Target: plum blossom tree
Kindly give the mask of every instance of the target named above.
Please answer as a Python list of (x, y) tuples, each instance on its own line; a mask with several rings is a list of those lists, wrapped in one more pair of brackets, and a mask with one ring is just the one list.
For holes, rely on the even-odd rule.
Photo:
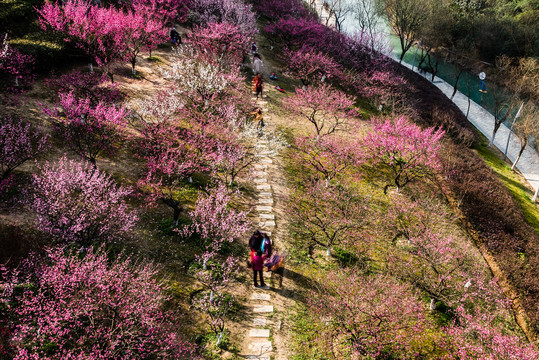
[(58, 94), (64, 94), (73, 93), (73, 97), (85, 99), (89, 97), (91, 106), (95, 106), (100, 102), (107, 104), (111, 104), (116, 103), (124, 99), (125, 95), (120, 89), (119, 91), (117, 84), (104, 84), (107, 80), (106, 75), (98, 75), (95, 73), (87, 73), (76, 70), (73, 72), (45, 80), (46, 85)]
[(422, 315), (422, 306), (418, 301), (410, 286), (397, 282), (391, 277), (378, 275), (366, 276), (353, 269), (330, 271), (326, 278), (321, 279), (322, 284), (319, 293), (311, 291), (312, 295), (307, 298), (309, 308), (315, 315), (320, 323), (325, 324), (318, 335), (332, 353), (351, 354), (355, 357), (376, 359), (389, 357), (398, 358), (412, 358), (412, 345), (415, 337), (425, 329), (426, 321)]
[(170, 70), (164, 72), (164, 77), (174, 83), (166, 96), (177, 97), (183, 102), (183, 111), (186, 116), (200, 124), (203, 132), (207, 125), (212, 124), (228, 125), (227, 123), (235, 120), (238, 114), (237, 110), (245, 97), (241, 91), (243, 80), (237, 69), (225, 69), (220, 63), (201, 55), (192, 46), (183, 46), (175, 52), (177, 60), (173, 62)]
[(306, 241), (310, 255), (316, 245), (327, 249), (327, 256), (331, 256), (331, 247), (347, 241), (351, 242), (359, 241), (364, 222), (363, 217), (366, 212), (365, 199), (356, 192), (350, 185), (342, 184), (335, 186), (326, 186), (325, 182), (306, 183), (303, 189), (297, 189), (289, 195), (287, 211), (295, 224), (299, 224), (296, 230), (305, 243)]
[(325, 54), (307, 47), (303, 47), (296, 51), (285, 49), (283, 57), (284, 57), (287, 68), (291, 76), (300, 80), (305, 87), (311, 84), (318, 84), (327, 80), (339, 79), (342, 75), (341, 70), (341, 66), (330, 57)]
[(197, 26), (185, 41), (190, 44), (199, 52), (206, 52), (218, 58), (227, 58), (229, 62), (228, 66), (238, 66), (249, 48), (252, 39), (242, 33), (241, 29), (238, 25), (226, 23), (209, 23), (204, 26)]
[(196, 234), (201, 240), (201, 245), (205, 246), (208, 256), (212, 256), (221, 250), (224, 243), (230, 243), (244, 235), (250, 228), (250, 224), (247, 219), (247, 213), (230, 208), (230, 203), (231, 197), (228, 192), (225, 185), (221, 184), (215, 188), (210, 190), (208, 195), (200, 197), (195, 204), (195, 209), (189, 213), (193, 224), (185, 226), (181, 231), (182, 235), (187, 237)]
[(111, 263), (103, 250), (91, 250), (83, 254), (71, 254), (62, 248), (48, 250), (44, 259), (28, 259), (22, 266), (23, 271), (3, 271), (1, 285), (1, 300), (13, 322), (11, 341), (16, 359), (124, 359), (129, 358), (196, 359), (195, 346), (182, 339), (171, 313), (164, 311), (164, 306), (168, 299), (165, 286), (157, 278), (158, 270), (154, 265), (138, 261), (122, 254)]
[(135, 211), (129, 211), (125, 201), (132, 191), (120, 186), (107, 174), (98, 170), (88, 162), (68, 160), (64, 157), (56, 164), (47, 163), (40, 167), (40, 173), (34, 174), (33, 185), (33, 191), (28, 201), (30, 206), (37, 214), (37, 225), (38, 229), (52, 235), (60, 242), (76, 242), (87, 245), (95, 241), (113, 241), (121, 238), (133, 228), (137, 221), (138, 217)]
[(146, 17), (141, 13), (121, 10), (114, 7), (100, 7), (92, 4), (88, 1), (68, 0), (65, 4), (53, 3), (47, 3), (39, 10), (41, 25), (44, 29), (50, 29), (66, 36), (69, 41), (73, 42), (101, 66), (105, 68), (106, 72), (113, 82), (113, 76), (109, 65), (114, 61), (123, 59), (130, 62), (134, 71), (137, 56), (141, 51), (150, 50), (165, 39), (164, 23)]
[(444, 131), (433, 128), (422, 129), (401, 116), (394, 119), (388, 118), (384, 120), (378, 119), (372, 119), (372, 129), (363, 140), (364, 158), (391, 182), (384, 187), (384, 193), (387, 193), (388, 188), (393, 185), (397, 187), (397, 191), (409, 183), (423, 177), (441, 168), (441, 164), (437, 154)]
[(189, 0), (133, 0), (128, 6), (137, 14), (142, 14), (147, 18), (152, 18), (158, 20), (161, 24), (174, 23), (176, 20), (185, 21), (187, 15)]
[(0, 117), (0, 193), (8, 185), (12, 172), (18, 167), (27, 161), (35, 157), (46, 150), (48, 146), (47, 141), (47, 136), (40, 133), (31, 128), (29, 124), (25, 124), (8, 115)]
[(249, 39), (253, 39), (258, 32), (255, 15), (250, 5), (238, 0), (192, 0), (190, 7), (191, 15), (195, 23), (202, 24), (228, 23), (238, 26), (243, 34)]
[(294, 114), (308, 121), (314, 126), (317, 136), (326, 135), (342, 129), (356, 112), (352, 108), (355, 102), (355, 98), (347, 95), (343, 92), (327, 84), (323, 84), (317, 87), (310, 87), (306, 89), (297, 89), (294, 95), (285, 99), (285, 106)]
[(195, 278), (204, 285), (206, 291), (193, 298), (192, 303), (195, 309), (206, 314), (208, 324), (217, 337), (216, 347), (220, 344), (226, 329), (225, 318), (228, 314), (233, 300), (233, 296), (223, 292), (233, 281), (239, 270), (239, 265), (237, 259), (232, 256), (227, 257), (223, 262), (214, 259), (208, 262), (209, 258), (213, 258), (216, 256), (210, 252), (206, 252), (199, 258), (206, 266), (202, 269), (197, 269), (194, 274)]
[(61, 92), (59, 95), (59, 104), (63, 109), (63, 115), (56, 109), (50, 109), (44, 108), (43, 112), (52, 117), (58, 129), (67, 141), (67, 145), (76, 153), (84, 159), (89, 161), (96, 166), (96, 161), (99, 156), (104, 153), (109, 153), (116, 149), (123, 138), (126, 124), (125, 118), (129, 112), (124, 108), (100, 102), (93, 106), (91, 102), (90, 98), (76, 98), (72, 92), (66, 94)]
[(358, 164), (358, 147), (355, 143), (343, 138), (332, 135), (333, 136), (326, 136), (318, 140), (312, 137), (296, 137), (294, 151), (290, 155), (296, 164), (309, 170), (315, 172), (320, 180), (325, 180), (328, 187), (329, 182), (345, 174), (346, 170)]

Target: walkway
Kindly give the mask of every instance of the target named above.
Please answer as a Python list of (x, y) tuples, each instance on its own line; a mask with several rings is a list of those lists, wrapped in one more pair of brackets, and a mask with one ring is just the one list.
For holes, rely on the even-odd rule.
[[(264, 272), (265, 282), (271, 286), (270, 290), (255, 289), (251, 292), (247, 306), (252, 313), (252, 324), (246, 336), (241, 354), (243, 358), (257, 360), (286, 359), (282, 354), (287, 350), (282, 347), (281, 333), (282, 323), (282, 302), (281, 295), (276, 288), (276, 281), (270, 277), (270, 273)], [(255, 209), (257, 216), (259, 229), (271, 237), (274, 245), (278, 244), (275, 231), (276, 227), (276, 213), (274, 209), (274, 191), (269, 173), (278, 170), (274, 161), (277, 153), (266, 136), (262, 136), (256, 143), (256, 160), (253, 165), (254, 169), (257, 202)], [(267, 98), (265, 94), (261, 100), (257, 100), (257, 105), (263, 110), (266, 126), (268, 121)], [(248, 280), (252, 287), (252, 274), (249, 274)]]
[[(516, 166), (532, 187), (535, 190), (539, 189), (539, 158), (537, 152), (528, 144), (525, 150)], [(478, 104), (470, 99), (470, 107), (468, 119), (474, 126), (490, 140), (494, 126), (494, 116)], [(507, 141), (510, 131), (506, 125), (502, 124), (496, 134), (494, 144), (502, 153), (505, 152)], [(519, 141), (513, 132), (510, 138), (509, 146), (507, 154), (508, 159), (513, 162), (517, 157), (521, 146)], [(458, 90), (452, 101), (459, 107), (463, 114), (467, 114), (468, 104), (468, 97)], [(435, 77), (434, 83), (449, 99), (453, 91), (453, 86), (449, 84), (439, 77)], [(411, 69), (413, 66), (404, 62), (401, 64)], [(429, 80), (432, 76), (428, 72), (426, 76)], [(395, 57), (394, 61), (399, 61)]]

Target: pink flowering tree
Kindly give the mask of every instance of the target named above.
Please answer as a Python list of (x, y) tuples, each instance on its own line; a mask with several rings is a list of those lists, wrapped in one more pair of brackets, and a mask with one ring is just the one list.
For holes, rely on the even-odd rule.
[(247, 169), (255, 160), (253, 149), (249, 146), (244, 145), (238, 141), (230, 140), (222, 140), (217, 142), (214, 150), (211, 155), (212, 158), (211, 165), (214, 170), (213, 172), (214, 176), (219, 178), (224, 183), (232, 186), (238, 175)]
[(289, 197), (287, 211), (291, 218), (302, 242), (306, 243), (310, 254), (312, 254), (314, 248), (318, 246), (325, 248), (329, 257), (331, 253), (332, 246), (350, 242), (361, 241), (361, 231), (364, 225), (363, 218), (366, 212), (365, 198), (357, 193), (351, 186), (340, 185), (327, 187), (325, 182), (308, 183), (302, 188), (294, 190)]
[(135, 68), (137, 57), (143, 51), (148, 52), (157, 47), (158, 44), (163, 43), (166, 39), (166, 30), (163, 23), (147, 17), (140, 13), (134, 12), (126, 12), (128, 13), (119, 12), (116, 16), (123, 21), (118, 30), (123, 32), (123, 39), (122, 43), (124, 47), (123, 52), (123, 59), (131, 63), (133, 76), (136, 74)]
[(352, 109), (355, 102), (355, 98), (347, 95), (343, 92), (334, 88), (327, 84), (323, 84), (318, 87), (310, 87), (306, 89), (296, 89), (295, 95), (286, 98), (284, 104), (293, 114), (309, 122), (314, 126), (317, 136), (330, 134), (341, 129), (347, 125), (349, 121), (356, 112)]
[(296, 51), (285, 49), (284, 53), (284, 57), (288, 73), (293, 77), (300, 80), (305, 87), (311, 84), (318, 84), (327, 80), (331, 81), (339, 79), (342, 76), (341, 71), (341, 66), (330, 57), (324, 53), (305, 47), (303, 47)]
[(239, 26), (240, 30), (247, 38), (252, 39), (258, 32), (258, 28), (256, 22), (255, 14), (252, 10), (250, 5), (238, 0), (192, 0), (190, 6), (191, 17), (194, 22), (199, 24), (222, 23), (227, 23)]
[(20, 121), (15, 119), (10, 116), (2, 116), (0, 119), (0, 194), (8, 185), (13, 171), (22, 164), (42, 153), (48, 148), (47, 140), (47, 136), (40, 133), (31, 128), (29, 124), (25, 124)]
[(20, 91), (21, 87), (29, 84), (34, 78), (33, 72), (34, 58), (28, 55), (23, 54), (9, 44), (7, 34), (3, 35), (0, 44), (0, 88), (12, 92)]
[(113, 7), (107, 8), (97, 6), (85, 1), (69, 0), (63, 4), (47, 2), (38, 11), (42, 28), (60, 33), (82, 50), (90, 57), (90, 67), (92, 71), (91, 62), (94, 61), (103, 68), (113, 82), (113, 76), (110, 66), (114, 61), (122, 59), (125, 47), (123, 27), (129, 26), (127, 19), (122, 12)]
[(76, 70), (75, 71), (56, 77), (45, 80), (46, 85), (59, 95), (72, 93), (75, 98), (82, 99), (89, 98), (91, 106), (95, 106), (101, 102), (105, 104), (110, 104), (117, 103), (125, 98), (125, 94), (118, 88), (117, 84), (105, 84), (107, 78), (105, 74), (101, 75), (94, 73), (89, 73)]
[(354, 88), (361, 96), (372, 100), (376, 106), (382, 106), (392, 112), (398, 111), (403, 104), (404, 96), (403, 91), (406, 87), (406, 82), (402, 77), (398, 75), (391, 69), (390, 64), (382, 63), (374, 69), (370, 68), (366, 68), (355, 76), (350, 80)]
[(539, 359), (539, 353), (535, 347), (516, 334), (495, 315), (491, 313), (465, 314), (464, 307), (459, 307), (456, 312), (460, 314), (457, 320), (453, 321), (449, 326), (444, 327), (445, 336), (440, 346), (446, 350), (446, 354), (441, 358), (450, 360), (465, 359), (480, 359), (513, 360), (526, 359), (535, 360)]
[(188, 10), (189, 0), (133, 0), (129, 4), (134, 13), (141, 14), (145, 17), (154, 19), (158, 21), (162, 24), (173, 23), (177, 20), (181, 21), (181, 22), (186, 20)]
[(208, 53), (226, 63), (227, 66), (236, 66), (241, 63), (244, 56), (248, 50), (252, 39), (242, 32), (240, 26), (224, 22), (226, 23), (209, 23), (204, 26), (196, 27), (185, 42), (191, 44), (199, 53)]
[(366, 161), (370, 163), (376, 171), (380, 172), (389, 182), (384, 188), (385, 194), (390, 186), (396, 186), (397, 191), (409, 183), (433, 173), (441, 168), (441, 163), (437, 155), (440, 145), (440, 141), (444, 134), (444, 130), (432, 128), (422, 129), (401, 116), (394, 119), (373, 119), (371, 130), (363, 140), (363, 155)]
[(40, 167), (40, 172), (33, 176), (33, 191), (28, 201), (30, 206), (38, 214), (36, 223), (39, 230), (51, 234), (60, 242), (77, 242), (86, 245), (96, 241), (112, 241), (120, 239), (134, 227), (138, 219), (136, 211), (129, 211), (126, 200), (132, 191), (119, 185), (107, 174), (98, 170), (88, 162), (68, 160), (64, 157), (56, 164), (47, 163)]
[[(188, 237), (195, 236), (200, 239), (200, 245), (205, 247), (208, 256), (213, 256), (219, 252), (225, 243), (231, 243), (245, 234), (250, 228), (250, 224), (247, 219), (247, 213), (241, 211), (237, 211), (230, 207), (231, 197), (227, 190), (225, 185), (222, 184), (209, 191), (208, 195), (200, 197), (195, 204), (195, 209), (189, 213), (192, 223), (180, 230), (183, 236)], [(208, 259), (204, 259), (205, 264)]]
[(294, 151), (290, 155), (296, 165), (316, 174), (316, 178), (326, 181), (326, 186), (329, 186), (330, 181), (344, 175), (346, 171), (356, 165), (358, 161), (358, 145), (348, 140), (334, 135), (330, 136), (326, 136), (318, 140), (312, 137), (296, 137)]
[(13, 323), (11, 342), (15, 359), (124, 359), (129, 358), (196, 359), (196, 346), (182, 339), (178, 331), (177, 321), (170, 312), (164, 311), (165, 305), (169, 300), (164, 284), (158, 280), (158, 270), (154, 265), (135, 260), (122, 254), (109, 263), (107, 253), (101, 249), (96, 251), (91, 249), (83, 254), (71, 254), (62, 248), (48, 250), (43, 260), (33, 258), (26, 261), (19, 271), (4, 272), (0, 288), (2, 303)]
[(178, 225), (179, 217), (184, 210), (184, 204), (191, 193), (187, 185), (192, 182), (191, 178), (195, 173), (208, 174), (211, 170), (208, 157), (212, 150), (214, 142), (211, 138), (199, 134), (195, 130), (177, 128), (169, 123), (153, 123), (145, 124), (142, 130), (143, 140), (140, 145), (141, 149), (141, 156), (145, 159), (147, 168), (146, 173), (139, 181), (139, 188), (149, 195), (151, 199), (161, 201), (173, 210), (174, 227)]
[(426, 322), (422, 315), (423, 306), (419, 302), (411, 287), (396, 281), (391, 277), (378, 275), (370, 276), (364, 275), (353, 269), (330, 271), (326, 278), (322, 279), (320, 289), (311, 291), (311, 296), (307, 297), (308, 306), (321, 326), (318, 335), (319, 343), (324, 344), (329, 354), (352, 355), (354, 357), (379, 359), (384, 358), (413, 358), (413, 344), (416, 336), (425, 330)]
[(89, 161), (96, 166), (96, 161), (98, 157), (104, 153), (112, 153), (119, 145), (121, 141), (125, 136), (127, 110), (125, 108), (107, 104), (100, 102), (96, 105), (92, 105), (89, 98), (76, 98), (72, 92), (66, 94), (62, 93), (58, 94), (60, 99), (59, 104), (63, 110), (61, 114), (57, 109), (44, 109), (44, 112), (52, 118), (59, 131), (65, 138), (69, 147), (76, 153), (84, 159)]
[[(224, 291), (235, 279), (240, 269), (237, 259), (232, 256), (228, 256), (225, 261), (219, 261), (215, 259), (208, 261), (203, 269), (199, 268), (194, 271), (194, 276), (204, 287), (204, 291), (198, 294), (193, 298), (192, 302), (193, 308), (207, 315), (207, 322), (211, 329), (217, 337), (216, 346), (219, 346), (223, 338), (226, 328), (225, 320), (230, 311), (234, 297)], [(206, 251), (198, 260), (206, 261), (210, 257), (215, 257)]]

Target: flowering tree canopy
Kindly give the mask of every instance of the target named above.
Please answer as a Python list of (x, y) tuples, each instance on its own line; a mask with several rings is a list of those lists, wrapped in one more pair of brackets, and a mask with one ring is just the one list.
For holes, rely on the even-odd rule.
[(444, 131), (433, 128), (422, 129), (418, 126), (410, 122), (403, 117), (382, 120), (372, 119), (372, 129), (363, 140), (364, 157), (382, 172), (386, 173), (391, 183), (385, 186), (384, 193), (390, 186), (395, 185), (398, 190), (407, 184), (432, 172), (441, 168), (441, 164), (437, 154)]
[(306, 89), (297, 89), (294, 95), (285, 99), (285, 106), (291, 111), (298, 116), (309, 121), (313, 125), (318, 136), (330, 134), (343, 128), (354, 113), (352, 108), (356, 99), (326, 84), (316, 87), (310, 87)]
[(110, 264), (104, 251), (89, 251), (84, 254), (68, 254), (62, 249), (50, 249), (43, 260), (28, 260), (23, 267), (24, 271), (14, 272), (3, 271), (0, 289), (0, 300), (6, 307), (8, 314), (14, 323), (11, 341), (14, 359), (124, 359), (128, 358), (191, 359), (196, 357), (193, 345), (181, 339), (171, 316), (163, 310), (164, 304), (168, 299), (165, 293), (165, 287), (157, 279), (158, 272), (155, 266), (121, 255)]
[(29, 204), (37, 214), (37, 227), (42, 231), (49, 233), (62, 242), (77, 242), (85, 244), (89, 244), (95, 241), (112, 241), (120, 238), (133, 228), (137, 220), (137, 214), (133, 211), (129, 211), (125, 201), (126, 197), (131, 194), (131, 191), (119, 185), (107, 174), (98, 170), (89, 163), (82, 161), (71, 161), (63, 158), (56, 164), (46, 163), (38, 174), (34, 174), (34, 188)]
[(42, 152), (47, 148), (47, 137), (32, 129), (29, 124), (23, 124), (20, 120), (16, 120), (10, 116), (0, 117), (0, 192), (2, 191), (3, 185), (7, 184), (9, 178), (13, 170)]
[(66, 94), (62, 93), (58, 94), (60, 99), (59, 103), (65, 112), (62, 116), (56, 109), (44, 109), (44, 112), (52, 117), (55, 121), (57, 127), (67, 141), (67, 145), (76, 153), (84, 159), (89, 161), (95, 165), (97, 157), (106, 152), (111, 152), (116, 149), (123, 137), (123, 133), (126, 123), (125, 118), (128, 112), (125, 108), (99, 102), (96, 106), (92, 105), (89, 98), (76, 98), (72, 92)]
[(295, 52), (285, 48), (284, 56), (289, 73), (295, 78), (299, 79), (306, 86), (312, 83), (319, 83), (328, 80), (341, 77), (341, 66), (330, 57), (318, 51), (305, 47), (303, 47)]

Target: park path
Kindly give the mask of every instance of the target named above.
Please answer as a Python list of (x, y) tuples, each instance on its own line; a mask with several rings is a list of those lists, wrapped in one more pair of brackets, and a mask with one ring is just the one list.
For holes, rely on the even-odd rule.
[[(263, 360), (288, 360), (287, 335), (287, 327), (283, 326), (287, 321), (287, 311), (294, 301), (288, 297), (290, 291), (284, 290), (283, 284), (289, 284), (288, 280), (284, 280), (278, 275), (264, 272), (265, 283), (270, 286), (270, 290), (257, 289), (253, 288), (252, 271), (249, 270), (248, 283), (251, 290), (246, 304), (250, 317), (250, 327), (245, 335), (240, 356), (241, 358)], [(283, 194), (276, 194), (274, 190), (281, 191), (282, 184), (277, 184), (282, 180), (283, 172), (279, 159), (279, 155), (265, 135), (271, 127), (271, 117), (268, 112), (268, 97), (265, 95), (256, 101), (258, 107), (262, 109), (266, 125), (264, 135), (260, 137), (255, 146), (255, 153), (256, 159), (253, 164), (254, 178), (253, 182), (256, 187), (255, 223), (260, 231), (268, 234), (271, 238), (275, 249), (281, 252), (283, 248), (282, 239), (286, 227), (279, 216), (280, 212), (276, 210), (275, 206)]]
[[(528, 144), (516, 166), (535, 191), (539, 188), (539, 157), (536, 150)], [(494, 126), (494, 116), (481, 106), (472, 100), (470, 100), (470, 105), (468, 119), (476, 128), (490, 140), (491, 139)], [(496, 134), (494, 140), (494, 145), (504, 154), (508, 138), (511, 133), (507, 155), (508, 159), (513, 163), (516, 159), (521, 147), (520, 142), (514, 133), (504, 124), (502, 124)], [(468, 97), (458, 90), (452, 100), (465, 115), (468, 111)], [(436, 86), (450, 99), (453, 92), (453, 86), (442, 79), (436, 76), (433, 83)], [(401, 65), (406, 67), (412, 70), (412, 65), (403, 62)], [(431, 76), (428, 72), (425, 76), (430, 80)]]

